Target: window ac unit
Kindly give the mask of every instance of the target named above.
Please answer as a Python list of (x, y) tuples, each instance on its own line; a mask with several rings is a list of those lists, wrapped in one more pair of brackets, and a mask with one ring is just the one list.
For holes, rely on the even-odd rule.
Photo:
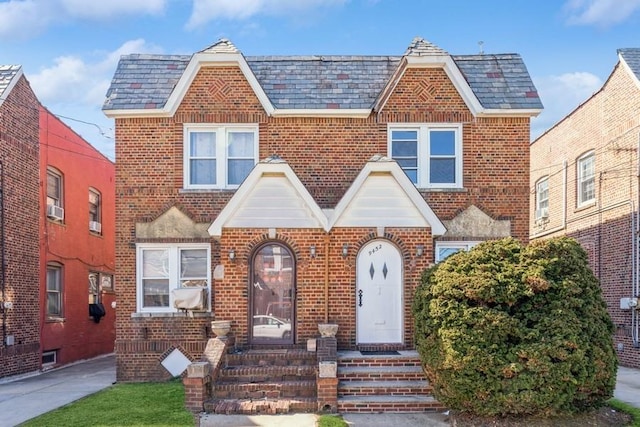
[(536, 210), (536, 219), (539, 220), (544, 220), (548, 219), (548, 208), (541, 208)]
[(207, 294), (207, 288), (180, 288), (172, 290), (172, 295), (174, 299), (174, 308), (182, 310), (193, 311), (206, 311), (208, 307)]
[(47, 206), (47, 216), (52, 219), (59, 220), (63, 220), (64, 218), (64, 210), (62, 207), (51, 204)]
[(89, 221), (89, 230), (93, 232), (100, 233), (101, 231), (101, 223), (96, 221)]

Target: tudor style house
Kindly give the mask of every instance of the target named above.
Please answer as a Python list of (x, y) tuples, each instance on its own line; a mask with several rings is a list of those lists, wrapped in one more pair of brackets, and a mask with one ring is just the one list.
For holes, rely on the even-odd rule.
[(271, 349), (303, 348), (318, 335), (318, 323), (338, 324), (337, 349), (414, 349), (412, 298), (424, 269), (453, 252), (470, 247), (483, 240), (511, 236), (527, 242), (528, 236), (530, 118), (540, 113), (542, 105), (522, 59), (516, 54), (453, 55), (417, 37), (403, 56), (245, 56), (226, 39), (190, 56), (132, 54), (121, 57), (102, 111), (116, 122), (116, 280), (118, 286), (116, 355), (118, 382), (164, 379), (184, 371), (184, 362), (200, 360), (211, 332), (211, 320), (229, 320), (236, 348)]
[(640, 295), (639, 280), (639, 226), (638, 207), (640, 203), (640, 161), (638, 155), (640, 140), (640, 48), (618, 49), (618, 61), (602, 88), (531, 144), (531, 205), (530, 240), (566, 235), (576, 238), (588, 253), (591, 267), (600, 281), (609, 312), (616, 327), (614, 339), (620, 364), (640, 369), (640, 315), (637, 302)]

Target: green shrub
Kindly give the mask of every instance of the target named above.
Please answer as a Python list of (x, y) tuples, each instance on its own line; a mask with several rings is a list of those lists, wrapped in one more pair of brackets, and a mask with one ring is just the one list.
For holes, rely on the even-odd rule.
[(424, 272), (422, 282), (416, 294), (413, 308), (416, 324), (416, 344), (437, 399), (449, 408), (484, 415), (530, 414), (535, 415), (551, 415), (576, 412), (600, 406), (612, 395), (616, 380), (617, 360), (612, 344), (613, 325), (607, 312), (598, 282), (588, 266), (586, 254), (576, 241), (566, 237), (534, 242), (525, 247), (515, 239), (509, 239), (482, 243), (469, 251), (457, 253)]

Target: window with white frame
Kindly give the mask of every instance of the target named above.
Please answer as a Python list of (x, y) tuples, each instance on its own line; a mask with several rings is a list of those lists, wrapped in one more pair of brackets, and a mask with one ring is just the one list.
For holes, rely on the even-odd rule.
[(46, 287), (46, 296), (47, 300), (46, 309), (46, 315), (50, 317), (62, 317), (63, 314), (62, 309), (62, 266), (55, 264), (51, 264), (47, 266)]
[(258, 150), (258, 127), (254, 125), (249, 126), (237, 125), (223, 125), (219, 126), (198, 124), (185, 125), (184, 156), (184, 188), (200, 189), (219, 188), (237, 188), (247, 176), (257, 162)]
[(594, 152), (590, 152), (578, 158), (577, 165), (577, 181), (578, 185), (577, 192), (577, 203), (578, 207), (591, 203), (595, 201), (595, 156)]
[(101, 196), (99, 192), (94, 189), (89, 189), (89, 230), (96, 233), (101, 233)]
[(548, 177), (544, 177), (536, 183), (536, 204), (535, 219), (543, 219), (548, 217), (549, 201), (549, 196)]
[(395, 124), (388, 127), (388, 150), (391, 156), (401, 167), (416, 186), (420, 188), (462, 188), (462, 129), (460, 125), (422, 124)]
[(449, 256), (460, 251), (464, 250), (468, 250), (475, 246), (481, 242), (473, 241), (456, 241), (458, 242), (450, 241), (445, 242), (436, 242), (435, 259), (435, 263), (439, 262), (445, 259)]
[(52, 205), (60, 207), (64, 207), (63, 204), (63, 183), (62, 174), (56, 170), (52, 168), (48, 168), (47, 173), (47, 205)]
[(210, 263), (210, 245), (206, 244), (137, 244), (137, 306), (139, 312), (177, 312), (173, 305), (171, 290), (181, 288), (207, 288), (210, 296)]

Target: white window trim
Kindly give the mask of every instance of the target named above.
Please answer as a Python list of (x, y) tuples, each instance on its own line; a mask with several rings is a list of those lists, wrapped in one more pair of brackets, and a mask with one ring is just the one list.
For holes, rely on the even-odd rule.
[[(576, 162), (576, 172), (577, 192), (576, 196), (577, 200), (577, 206), (578, 208), (590, 205), (594, 203), (596, 198), (595, 179), (595, 151), (589, 151), (578, 158)], [(594, 171), (593, 175), (594, 185), (594, 197), (587, 200), (582, 200), (583, 194), (583, 183), (587, 180), (582, 175), (582, 162), (589, 158), (592, 158)]]
[[(254, 133), (254, 165), (257, 163), (259, 150), (259, 128), (257, 124), (220, 124), (198, 123), (192, 123), (183, 125), (183, 186), (186, 189), (234, 189), (239, 187), (239, 185), (227, 185), (227, 140), (226, 135), (231, 131), (240, 131), (245, 132), (250, 131)], [(216, 133), (216, 185), (191, 184), (190, 179), (190, 134), (192, 131), (201, 132), (211, 132)]]
[[(458, 189), (463, 188), (463, 138), (462, 133), (463, 129), (461, 124), (442, 123), (393, 123), (388, 125), (387, 134), (388, 143), (387, 148), (388, 157), (392, 158), (392, 131), (418, 131), (418, 140), (417, 155), (418, 159), (417, 172), (417, 180), (416, 187), (421, 188), (453, 188)], [(429, 180), (431, 154), (430, 156), (429, 130), (455, 130), (455, 183), (443, 183), (431, 184)]]
[[(179, 266), (179, 254), (181, 249), (207, 249), (207, 287), (208, 303), (207, 312), (211, 311), (211, 255), (211, 248), (210, 244), (195, 243), (163, 244), (145, 243), (143, 244), (136, 244), (136, 304), (138, 313), (177, 313), (179, 310), (173, 307), (173, 297), (171, 291), (180, 287)], [(143, 289), (142, 282), (143, 260), (142, 254), (144, 250), (169, 250), (169, 272), (172, 273), (169, 277), (169, 307), (143, 307)]]
[[(549, 180), (548, 176), (546, 176), (541, 178), (536, 182), (535, 187), (536, 191), (535, 196), (536, 197), (535, 202), (535, 219), (539, 219), (544, 216), (542, 211), (543, 207), (540, 205), (543, 200), (547, 202), (546, 211), (546, 215), (548, 218), (549, 210), (548, 212), (549, 204)], [(547, 192), (546, 199), (542, 199), (540, 196), (541, 192), (540, 191), (540, 185), (546, 181), (547, 187)]]
[(450, 248), (462, 250), (467, 251), (482, 242), (478, 241), (446, 241), (444, 242), (436, 242), (435, 249), (435, 264), (443, 260), (439, 256), (439, 249), (444, 248)]

